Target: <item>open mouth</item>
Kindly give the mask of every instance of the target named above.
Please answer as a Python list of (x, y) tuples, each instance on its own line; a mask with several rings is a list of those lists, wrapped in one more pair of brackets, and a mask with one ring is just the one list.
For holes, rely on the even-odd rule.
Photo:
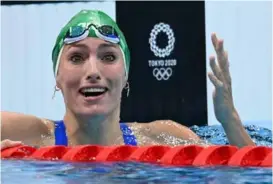
[(78, 91), (84, 96), (87, 97), (94, 97), (99, 96), (107, 92), (108, 89), (104, 87), (89, 87), (87, 88), (83, 88)]

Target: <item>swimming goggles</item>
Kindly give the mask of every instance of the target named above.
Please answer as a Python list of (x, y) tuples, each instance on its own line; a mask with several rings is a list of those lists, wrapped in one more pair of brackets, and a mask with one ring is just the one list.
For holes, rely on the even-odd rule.
[(85, 39), (87, 36), (88, 38), (89, 30), (93, 25), (95, 32), (96, 36), (106, 41), (108, 41), (116, 44), (120, 42), (120, 39), (117, 33), (113, 27), (108, 25), (97, 26), (91, 23), (87, 27), (79, 26), (74, 26), (70, 27), (64, 39), (64, 43), (68, 44), (76, 42)]

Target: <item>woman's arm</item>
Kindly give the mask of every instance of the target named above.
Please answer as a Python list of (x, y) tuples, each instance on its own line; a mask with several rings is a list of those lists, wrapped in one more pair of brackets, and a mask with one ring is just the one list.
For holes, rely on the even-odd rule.
[(153, 140), (154, 140), (160, 144), (171, 145), (169, 146), (189, 145), (198, 145), (205, 146), (212, 145), (212, 144), (204, 140), (203, 140), (190, 129), (187, 127), (175, 122), (171, 120), (158, 120), (150, 123), (143, 124), (143, 131), (144, 135), (149, 137)]
[[(164, 144), (172, 146), (185, 145), (194, 145), (209, 146), (214, 145), (206, 140), (203, 140), (190, 129), (187, 127), (173, 121), (169, 120), (159, 120), (150, 123), (144, 124), (144, 129), (146, 129), (145, 134), (153, 140), (154, 140), (160, 144)], [(230, 134), (226, 134), (230, 144), (239, 147), (239, 148), (244, 146), (251, 145), (255, 145), (249, 137), (249, 136), (245, 130), (242, 125), (232, 124), (235, 123), (241, 123), (234, 119), (224, 126), (224, 130)]]
[(214, 55), (210, 57), (210, 64), (212, 71), (208, 74), (209, 78), (215, 87), (213, 94), (213, 98), (214, 110), (216, 118), (222, 125), (224, 129), (230, 144), (240, 147), (251, 145), (256, 145), (251, 139), (244, 128), (237, 111), (234, 105), (232, 93), (231, 76), (230, 76), (228, 56), (227, 52), (224, 50), (223, 41), (222, 39), (218, 39), (214, 33), (211, 36), (211, 37), (214, 48), (216, 52), (218, 62), (216, 63)]
[(226, 134), (230, 144), (233, 145), (240, 147), (247, 146), (254, 146), (255, 144), (252, 140), (243, 126), (239, 117), (237, 113), (235, 111), (234, 114), (230, 119), (227, 119), (227, 122), (223, 122), (222, 125)]
[(34, 116), (17, 113), (11, 112), (1, 112), (1, 141), (5, 140), (20, 141), (24, 144), (30, 145), (32, 146), (36, 146), (40, 145), (44, 136), (50, 136), (50, 131), (49, 127), (51, 126), (41, 119)]

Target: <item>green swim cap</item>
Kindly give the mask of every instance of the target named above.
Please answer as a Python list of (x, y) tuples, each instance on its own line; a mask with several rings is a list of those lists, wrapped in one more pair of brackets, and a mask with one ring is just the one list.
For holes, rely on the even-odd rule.
[[(106, 26), (104, 25), (110, 26), (114, 28), (119, 38), (119, 42), (118, 44), (122, 52), (123, 56), (124, 63), (126, 75), (127, 79), (128, 77), (130, 61), (130, 55), (126, 40), (122, 32), (119, 28), (115, 21), (109, 16), (103, 12), (98, 10), (81, 10), (80, 12), (73, 16), (69, 22), (62, 28), (56, 40), (56, 42), (52, 52), (53, 70), (56, 78), (59, 66), (60, 58), (65, 42), (64, 44), (65, 35), (66, 37), (68, 31), (73, 27), (77, 26), (81, 26), (85, 27), (88, 25), (93, 24), (97, 26), (95, 27)], [(91, 26), (89, 30), (88, 36), (91, 37), (97, 37), (98, 39), (95, 28)]]

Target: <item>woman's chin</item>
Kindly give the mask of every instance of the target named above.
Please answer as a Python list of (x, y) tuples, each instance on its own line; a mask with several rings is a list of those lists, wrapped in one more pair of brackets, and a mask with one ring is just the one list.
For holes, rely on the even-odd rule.
[(101, 106), (96, 105), (98, 106), (92, 107), (84, 107), (80, 109), (77, 110), (77, 113), (81, 115), (86, 116), (92, 117), (93, 116), (100, 116), (104, 115), (109, 114), (110, 111), (111, 110), (105, 107)]

